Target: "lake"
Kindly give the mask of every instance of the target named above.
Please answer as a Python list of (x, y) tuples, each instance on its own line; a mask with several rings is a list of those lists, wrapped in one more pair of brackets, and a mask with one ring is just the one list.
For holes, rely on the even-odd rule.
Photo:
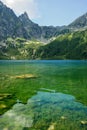
[(86, 130), (87, 128), (87, 61), (83, 60), (17, 60), (1, 60), (0, 63), (0, 112), (1, 116), (0, 120), (1, 124), (0, 125), (0, 129), (4, 129), (9, 130), (9, 129), (14, 130), (47, 130)]

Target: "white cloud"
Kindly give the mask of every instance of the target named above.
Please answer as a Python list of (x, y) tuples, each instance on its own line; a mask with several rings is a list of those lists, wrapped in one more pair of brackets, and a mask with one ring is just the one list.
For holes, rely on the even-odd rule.
[(2, 2), (12, 9), (13, 9), (16, 14), (19, 15), (26, 11), (31, 19), (34, 19), (39, 17), (40, 16), (38, 8), (38, 4), (37, 0), (2, 0)]

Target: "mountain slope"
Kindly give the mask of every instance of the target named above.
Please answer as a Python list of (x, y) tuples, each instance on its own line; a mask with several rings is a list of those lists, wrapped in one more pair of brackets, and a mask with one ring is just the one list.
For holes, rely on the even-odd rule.
[(0, 42), (0, 59), (33, 59), (35, 53), (38, 48), (44, 44), (39, 41), (35, 40), (30, 41), (32, 40), (27, 40), (23, 38), (19, 38), (11, 39), (13, 38), (8, 38), (4, 41)]
[(41, 36), (41, 32), (42, 34), (41, 29), (41, 27), (37, 24), (31, 21), (28, 16), (26, 12), (23, 13), (25, 14), (20, 15), (19, 18), (22, 23), (24, 28), (29, 36), (32, 38), (39, 39)]
[(21, 38), (14, 38), (16, 39), (9, 38), (3, 42), (0, 43), (0, 59), (87, 59), (87, 30), (82, 30), (84, 31), (79, 31), (71, 33), (63, 34), (65, 35), (60, 35), (54, 40), (51, 43), (47, 44), (43, 44), (40, 42), (35, 40), (33, 41), (28, 40)]
[(77, 29), (85, 27), (87, 27), (87, 13), (85, 13), (85, 14), (81, 16), (74, 21), (70, 24), (69, 25), (68, 27), (73, 28), (77, 28)]
[(16, 16), (14, 12), (0, 1), (0, 40), (3, 40), (9, 37), (13, 37), (11, 38), (18, 37), (22, 37), (28, 39), (41, 39), (48, 38), (52, 37), (55, 31), (55, 30), (59, 29), (55, 27), (50, 27), (48, 26), (42, 27), (35, 23), (30, 20), (26, 12), (18, 17)]
[(36, 53), (35, 56), (35, 58), (46, 59), (87, 59), (87, 30), (83, 30), (85, 31), (79, 31), (72, 33), (70, 33), (63, 35), (58, 36), (55, 40), (48, 44), (39, 48)]
[(69, 25), (67, 26), (56, 26), (58, 27), (50, 26), (40, 26), (37, 24), (31, 21), (28, 16), (26, 12), (18, 17), (15, 14), (12, 9), (9, 8), (0, 1), (0, 41), (5, 39), (9, 37), (15, 38), (16, 37), (22, 37), (28, 39), (37, 39), (42, 40), (47, 39), (47, 40), (51, 38), (52, 37), (53, 37), (57, 36), (61, 34), (65, 34), (75, 30), (78, 29), (80, 29), (84, 27), (87, 27), (87, 13), (77, 19)]
[(15, 14), (11, 9), (7, 7), (0, 1), (0, 40), (5, 39), (8, 37), (23, 37), (27, 38), (28, 37), (26, 32), (25, 31), (25, 30), (22, 25), (22, 24)]
[[(16, 16), (14, 12), (0, 1), (0, 59), (87, 59), (87, 13), (82, 16), (81, 16), (78, 18), (73, 22), (67, 26), (56, 26), (58, 27), (50, 26), (40, 26), (30, 20), (26, 12), (18, 17)], [(47, 41), (52, 41), (48, 44), (44, 44), (44, 45), (39, 41)]]

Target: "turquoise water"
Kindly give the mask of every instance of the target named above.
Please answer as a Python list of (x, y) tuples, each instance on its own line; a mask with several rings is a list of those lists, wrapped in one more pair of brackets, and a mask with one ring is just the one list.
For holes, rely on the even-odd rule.
[[(18, 61), (12, 60), (13, 61), (8, 60), (6, 61), (2, 60), (1, 62), (0, 60), (0, 94), (2, 94), (1, 98), (0, 99), (0, 103), (1, 105), (0, 110), (3, 114), (0, 119), (1, 124), (0, 125), (0, 130), (51, 130), (52, 126), (55, 130), (86, 130), (87, 128), (87, 74), (87, 61), (83, 60), (50, 60), (34, 61), (22, 60)], [(23, 75), (25, 74), (32, 74), (36, 76), (36, 78), (26, 79), (16, 79), (13, 77)], [(10, 94), (10, 96), (4, 97), (3, 98), (3, 94)], [(85, 122), (85, 126), (81, 122)], [(7, 107), (6, 108), (2, 107), (3, 105)], [(21, 103), (16, 103), (16, 102), (20, 102)]]
[(51, 125), (53, 125), (55, 130), (60, 129), (58, 130), (66, 129), (64, 130), (69, 130), (73, 129), (74, 130), (87, 129), (87, 126), (80, 123), (83, 121), (87, 121), (87, 107), (80, 103), (75, 101), (75, 97), (73, 96), (61, 93), (57, 93), (45, 92), (39, 91), (38, 93), (27, 101), (27, 104), (18, 103), (13, 106), (11, 110), (7, 111), (0, 119), (0, 130), (24, 130), (25, 128), (30, 129), (30, 128), (38, 130), (40, 129), (40, 130), (44, 129), (45, 130), (49, 129)]

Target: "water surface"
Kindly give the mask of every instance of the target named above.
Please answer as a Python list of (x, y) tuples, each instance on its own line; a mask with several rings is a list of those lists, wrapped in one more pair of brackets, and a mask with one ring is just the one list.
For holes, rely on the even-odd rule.
[(13, 106), (11, 110), (7, 111), (0, 119), (0, 129), (2, 130), (6, 129), (7, 130), (24, 130), (24, 128), (31, 129), (29, 128), (36, 129), (45, 130), (49, 129), (52, 124), (54, 128), (56, 130), (66, 129), (64, 130), (71, 130), (69, 129), (76, 130), (84, 129), (86, 130), (87, 126), (86, 125), (82, 125), (81, 122), (84, 121), (84, 123), (87, 119), (87, 107), (80, 103), (75, 101), (75, 97), (73, 96), (61, 93), (42, 92), (41, 91), (34, 96), (29, 99), (28, 98), (27, 104), (18, 103)]
[[(34, 129), (41, 130), (49, 130), (51, 126), (55, 127), (55, 130), (63, 130), (61, 129), (67, 130), (71, 129), (74, 130), (78, 130), (82, 129), (87, 130), (86, 125), (84, 126), (81, 125), (81, 121), (87, 121), (87, 67), (87, 61), (83, 60), (48, 60), (37, 61), (19, 60), (20, 61), (12, 60), (3, 60), (1, 61), (0, 62), (0, 114), (4, 116), (1, 119), (2, 125), (0, 124), (1, 128), (9, 130), (13, 130), (13, 127), (18, 130), (23, 129), (36, 130)], [(29, 78), (31, 79), (26, 78), (22, 79), (12, 78), (13, 77), (18, 76), (26, 74), (31, 74), (36, 76), (36, 78)], [(21, 103), (16, 103), (19, 101)]]

